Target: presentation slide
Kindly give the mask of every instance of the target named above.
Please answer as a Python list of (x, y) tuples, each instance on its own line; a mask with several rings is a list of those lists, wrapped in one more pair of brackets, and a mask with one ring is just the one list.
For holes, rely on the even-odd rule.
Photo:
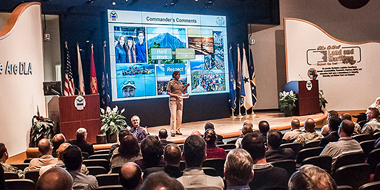
[(146, 12), (111, 10), (107, 10), (109, 39), (112, 101), (118, 101), (168, 97), (166, 89), (174, 71), (179, 71), (181, 75), (180, 80), (184, 85), (189, 84), (188, 94), (193, 95), (203, 95), (228, 92), (229, 90), (226, 80), (228, 80), (228, 60), (226, 20), (226, 16), (218, 16)]

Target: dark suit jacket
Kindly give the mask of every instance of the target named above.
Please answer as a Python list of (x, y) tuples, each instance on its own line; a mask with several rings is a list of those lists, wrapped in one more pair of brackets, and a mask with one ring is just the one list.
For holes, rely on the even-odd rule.
[(337, 131), (334, 131), (332, 132), (328, 135), (325, 137), (321, 139), (319, 147), (320, 145), (320, 147), (324, 147), (330, 142), (335, 142), (339, 140), (339, 136)]
[(78, 146), (81, 150), (82, 152), (86, 152), (90, 155), (94, 154), (94, 150), (93, 145), (83, 140), (77, 141), (79, 140), (73, 140), (68, 142), (70, 143), (70, 144)]
[(161, 142), (164, 148), (167, 144), (170, 144), (174, 142), (168, 141), (165, 139), (160, 139)]
[(294, 151), (290, 148), (278, 148), (280, 149), (276, 149), (268, 150), (265, 154), (265, 155), (267, 162), (279, 161), (283, 160), (290, 159), (294, 160), (295, 158)]

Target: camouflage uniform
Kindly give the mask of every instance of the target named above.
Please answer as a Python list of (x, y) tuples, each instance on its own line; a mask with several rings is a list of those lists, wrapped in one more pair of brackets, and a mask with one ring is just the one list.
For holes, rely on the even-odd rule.
[(1, 162), (0, 163), (1, 164), (4, 171), (4, 172), (8, 172), (17, 173), (19, 178), (24, 178), (24, 173), (21, 169), (20, 171), (17, 167), (12, 166), (12, 165)]
[(296, 143), (301, 143), (303, 147), (306, 143), (313, 141), (316, 141), (324, 137), (323, 136), (323, 135), (319, 133), (315, 132), (309, 133), (311, 132), (307, 132), (305, 133), (304, 133), (298, 136), (298, 138), (293, 142)]

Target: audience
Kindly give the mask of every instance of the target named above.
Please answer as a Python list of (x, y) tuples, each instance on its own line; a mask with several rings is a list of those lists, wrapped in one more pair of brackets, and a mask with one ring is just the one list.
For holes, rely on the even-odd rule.
[(259, 122), (258, 126), (260, 133), (264, 140), (264, 144), (266, 144), (267, 140), (267, 134), (270, 129), (270, 125), (269, 125), (268, 121), (263, 120)]
[(202, 135), (199, 131), (192, 131), (191, 135), (203, 136)]
[(377, 97), (374, 103), (373, 103), (368, 107), (371, 108), (375, 108), (379, 110), (380, 113), (380, 97)]
[(227, 155), (224, 149), (216, 146), (216, 134), (214, 130), (212, 129), (208, 129), (204, 134), (204, 139), (205, 141), (207, 146), (206, 151), (206, 157), (207, 159), (212, 158), (219, 158), (226, 159), (226, 155)]
[[(350, 114), (346, 113), (342, 113), (340, 117), (341, 121), (345, 120), (349, 120), (352, 121), (352, 118)], [(361, 126), (356, 122), (354, 122), (355, 126), (355, 128), (353, 134), (354, 135), (361, 134)]]
[(120, 171), (119, 175), (119, 179), (120, 183), (123, 187), (126, 190), (139, 190), (141, 185), (143, 181), (142, 176), (142, 172), (140, 168), (136, 163), (132, 162), (127, 162), (127, 163), (123, 165)]
[(335, 142), (339, 140), (338, 129), (341, 122), (341, 119), (339, 117), (335, 116), (332, 116), (328, 122), (328, 125), (330, 133), (330, 134), (321, 139), (319, 146), (324, 147), (330, 142)]
[(163, 154), (163, 147), (158, 137), (154, 135), (148, 135), (141, 143), (140, 145), (141, 151), (143, 158), (135, 161), (140, 167), (143, 171), (147, 168), (154, 167), (163, 167), (165, 166), (165, 162), (162, 156)]
[(340, 136), (339, 141), (336, 142), (332, 142), (326, 145), (326, 146), (323, 150), (320, 155), (327, 155), (332, 157), (332, 171), (336, 170), (334, 168), (336, 161), (338, 157), (345, 153), (352, 152), (363, 152), (363, 151), (359, 143), (351, 137), (352, 134), (354, 130), (354, 125), (352, 121), (347, 120), (343, 120), (340, 125), (338, 130), (339, 138)]
[[(338, 112), (334, 110), (330, 110), (329, 112), (328, 110), (327, 119), (326, 118), (327, 122), (329, 121), (331, 117), (339, 117)], [(327, 123), (326, 125), (324, 125), (321, 129), (321, 134), (325, 136), (329, 134), (330, 133), (329, 128)]]
[(251, 181), (249, 185), (251, 189), (282, 189), (287, 188), (288, 175), (286, 170), (282, 168), (275, 167), (268, 163), (267, 162), (265, 156), (265, 150), (264, 141), (261, 135), (256, 132), (246, 134), (242, 141), (242, 148), (246, 150), (251, 156), (253, 160), (254, 166), (253, 164), (254, 177), (252, 181)]
[(366, 111), (367, 117), (367, 123), (363, 126), (362, 131), (363, 134), (367, 134), (372, 135), (380, 130), (379, 112), (380, 111), (376, 108), (368, 108), (367, 113)]
[(118, 167), (122, 167), (125, 163), (129, 162), (133, 162), (142, 158), (140, 151), (140, 147), (138, 144), (137, 140), (133, 135), (129, 134), (127, 134), (121, 141), (120, 146), (114, 150), (110, 160), (111, 170), (114, 168)]
[(38, 178), (38, 180), (36, 184), (36, 190), (72, 190), (73, 184), (73, 180), (70, 174), (65, 170), (60, 167), (54, 167), (48, 170)]
[(67, 147), (65, 151), (63, 151), (63, 161), (65, 165), (68, 172), (69, 172), (73, 179), (73, 187), (84, 187), (84, 189), (92, 190), (97, 188), (98, 187), (98, 183), (95, 177), (95, 176), (90, 175), (86, 175), (82, 173), (81, 172), (81, 168), (83, 161), (81, 149), (78, 146), (75, 145)]
[[(213, 129), (215, 132), (215, 125), (211, 122), (206, 122), (204, 126), (204, 130), (205, 132), (209, 129)], [(223, 136), (216, 134), (217, 138), (216, 139), (216, 143), (219, 144), (224, 144), (223, 141)]]
[(181, 183), (174, 179), (168, 176), (166, 173), (162, 172), (157, 172), (148, 176), (146, 180), (145, 179), (140, 189), (141, 190), (184, 190), (184, 186)]
[(294, 173), (293, 174), (290, 179), (288, 184), (289, 188), (287, 189), (292, 190), (309, 190), (307, 189), (314, 190), (336, 190), (337, 186), (333, 178), (324, 170), (316, 166), (307, 164), (302, 166), (299, 170)]
[(300, 128), (301, 128), (300, 125), (300, 121), (297, 119), (293, 119), (291, 122), (291, 131), (287, 132), (283, 137), (283, 141), (286, 143), (289, 143), (294, 141), (294, 140), (298, 138), (298, 136), (302, 134), (303, 133)]
[(254, 165), (252, 158), (248, 152), (246, 150), (238, 148), (238, 149), (231, 150), (227, 156), (227, 158), (225, 164), (225, 174), (224, 172), (226, 182), (227, 190), (239, 190), (250, 189), (249, 184), (252, 179), (253, 179), (254, 175), (253, 168), (253, 163)]
[(61, 144), (66, 142), (66, 140), (65, 136), (61, 133), (57, 134), (52, 138), (53, 149), (52, 152), (52, 156), (57, 157), (57, 153), (56, 152), (59, 147)]
[(0, 143), (0, 163), (4, 171), (4, 172), (8, 172), (17, 173), (19, 178), (23, 178), (24, 176), (24, 172), (21, 170), (17, 170), (19, 169), (9, 164), (5, 163), (8, 158), (8, 152), (6, 147), (4, 143)]
[(134, 136), (135, 136), (138, 142), (139, 143), (149, 135), (149, 134), (146, 128), (140, 126), (140, 118), (136, 115), (135, 115), (131, 117), (132, 127), (128, 127), (129, 132)]
[(108, 160), (110, 161), (111, 158), (113, 154), (114, 150), (120, 146), (120, 143), (125, 136), (129, 134), (130, 134), (128, 130), (120, 130), (118, 135), (119, 141), (119, 143), (114, 144), (110, 147)]
[(159, 131), (159, 135), (158, 135), (161, 142), (164, 148), (167, 144), (173, 143), (174, 142), (168, 141), (166, 140), (168, 136), (167, 130), (165, 128), (161, 128)]
[(282, 139), (282, 133), (277, 129), (270, 129), (267, 136), (267, 141), (268, 149), (265, 153), (265, 155), (267, 162), (282, 161), (280, 160), (291, 159), (295, 160), (295, 155), (293, 150), (290, 148), (282, 148), (280, 147)]
[(187, 189), (217, 189), (224, 190), (224, 183), (221, 177), (214, 177), (206, 175), (203, 171), (201, 167), (203, 162), (206, 158), (206, 144), (204, 140), (199, 136), (195, 135), (191, 135), (186, 138), (184, 145), (183, 157), (186, 164), (186, 168), (183, 173), (183, 176), (176, 179)]
[(52, 154), (52, 147), (49, 140), (45, 138), (42, 138), (38, 143), (38, 151), (39, 151), (41, 155), (39, 158), (35, 158), (30, 161), (29, 166), (25, 171), (40, 169), (41, 167), (49, 165), (53, 165), (57, 163), (58, 161), (58, 159), (53, 157)]
[(292, 141), (296, 143), (300, 143), (304, 146), (306, 143), (318, 140), (324, 137), (323, 136), (323, 135), (315, 131), (315, 121), (311, 118), (307, 118), (304, 123), (304, 127), (306, 132), (299, 135), (297, 139), (294, 141)]
[(79, 128), (76, 132), (76, 140), (69, 141), (69, 142), (71, 145), (75, 145), (79, 147), (80, 148), (82, 152), (86, 152), (90, 155), (92, 155), (94, 153), (94, 149), (92, 144), (91, 144), (86, 141), (87, 139), (87, 130), (84, 128)]
[(7, 189), (5, 184), (4, 171), (4, 170), (1, 166), (0, 168), (0, 190), (6, 190)]
[(251, 121), (247, 120), (246, 119), (243, 123), (242, 132), (238, 139), (237, 139), (235, 144), (236, 148), (241, 148), (241, 142), (245, 134), (246, 135), (248, 133), (252, 133), (253, 131), (253, 125)]

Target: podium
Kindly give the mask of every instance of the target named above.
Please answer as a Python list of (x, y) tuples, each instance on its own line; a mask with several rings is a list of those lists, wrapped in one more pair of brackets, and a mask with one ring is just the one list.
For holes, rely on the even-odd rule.
[(63, 96), (59, 97), (59, 110), (60, 132), (66, 137), (67, 141), (76, 139), (76, 130), (81, 127), (86, 128), (88, 133), (87, 137), (87, 141), (91, 143), (96, 143), (96, 137), (100, 132), (101, 123), (100, 114), (100, 103), (99, 94), (92, 94), (83, 96), (86, 102), (86, 104), (83, 110), (79, 111), (77, 109), (75, 106), (75, 100), (77, 96)]
[(295, 107), (293, 111), (293, 115), (297, 115), (299, 116), (304, 115), (308, 115), (318, 113), (320, 112), (319, 101), (319, 87), (318, 80), (312, 80), (310, 81), (292, 81), (288, 83), (284, 86), (284, 90), (286, 91), (290, 91), (290, 90), (294, 91), (297, 95), (296, 107)]

